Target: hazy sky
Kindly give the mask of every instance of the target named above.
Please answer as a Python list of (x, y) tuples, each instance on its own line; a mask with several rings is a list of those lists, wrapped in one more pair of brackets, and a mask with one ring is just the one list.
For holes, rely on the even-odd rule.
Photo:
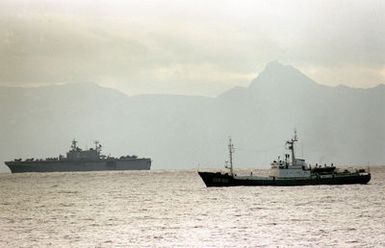
[(234, 86), (247, 86), (270, 61), (277, 60), (296, 67), (320, 83), (331, 85), (343, 84), (355, 87), (370, 87), (385, 82), (385, 1), (322, 0), (318, 1), (276, 1), (272, 0), (260, 1), (189, 0), (181, 1), (164, 0), (160, 1), (72, 0), (40, 1), (1, 0), (0, 5), (0, 85), (38, 85), (56, 83), (91, 81), (103, 85), (119, 89), (128, 94), (157, 93), (187, 94), (215, 96)]

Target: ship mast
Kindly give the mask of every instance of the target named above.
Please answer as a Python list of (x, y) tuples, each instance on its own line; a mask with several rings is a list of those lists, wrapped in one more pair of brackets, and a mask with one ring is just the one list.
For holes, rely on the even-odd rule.
[(296, 164), (295, 163), (295, 156), (294, 147), (294, 143), (298, 141), (297, 136), (297, 132), (298, 131), (294, 130), (294, 137), (290, 140), (285, 143), (289, 145), (288, 148), (290, 150), (291, 150), (292, 161), (292, 165)]
[(77, 142), (74, 138), (71, 145), (71, 147), (72, 151), (76, 151), (77, 149)]
[(230, 168), (230, 173), (233, 177), (233, 161), (234, 145), (232, 143), (231, 136), (229, 139), (229, 146), (228, 144), (229, 152), (229, 159), (230, 165), (229, 170)]
[(102, 146), (99, 141), (94, 141), (95, 145), (95, 150), (96, 150), (98, 155), (100, 155), (101, 150)]

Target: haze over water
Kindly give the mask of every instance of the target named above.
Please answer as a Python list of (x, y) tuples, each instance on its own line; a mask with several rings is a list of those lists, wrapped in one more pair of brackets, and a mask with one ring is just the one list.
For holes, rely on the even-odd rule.
[(320, 186), (290, 187), (250, 187), (206, 188), (195, 171), (96, 172), (78, 173), (52, 173), (0, 174), (0, 247), (248, 247), (295, 247), (302, 246), (323, 247), (327, 246), (342, 247), (385, 247), (385, 212), (383, 208), (385, 204), (385, 168), (371, 168), (373, 177), (368, 185)]
[(95, 140), (102, 142), (104, 155), (117, 157), (131, 155), (151, 158), (155, 171), (135, 172), (116, 172), (0, 174), (0, 247), (290, 247), (385, 247), (385, 167), (372, 169), (372, 181), (367, 185), (284, 187), (266, 187), (206, 188), (194, 169), (197, 165), (221, 165), (227, 153), (226, 146), (228, 136), (232, 137), (236, 148), (235, 161), (244, 169), (266, 164), (283, 152), (286, 139), (290, 139), (294, 128), (299, 132), (298, 154), (312, 164), (361, 165), (384, 165), (385, 157), (385, 1), (377, 0), (360, 1), (350, 0), (239, 1), (165, 0), (138, 1), (102, 0), (94, 1), (36, 0), (0, 0), (0, 172), (9, 171), (2, 161), (59, 157), (68, 151), (68, 146), (74, 137), (85, 150)]

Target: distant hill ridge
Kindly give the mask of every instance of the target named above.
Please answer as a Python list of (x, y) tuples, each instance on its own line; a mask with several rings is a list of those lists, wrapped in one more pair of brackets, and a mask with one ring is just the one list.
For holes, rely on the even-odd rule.
[(214, 98), (197, 96), (143, 95), (130, 97), (116, 90), (102, 87), (92, 83), (78, 83), (30, 88), (0, 87), (0, 120), (2, 124), (0, 144), (0, 159), (5, 160), (22, 157), (50, 157), (61, 154), (68, 150), (69, 142), (76, 137), (81, 144), (89, 145), (96, 139), (101, 141), (107, 154), (118, 155), (135, 154), (141, 156), (150, 156), (153, 160), (153, 168), (194, 168), (199, 165), (203, 167), (221, 167), (227, 155), (226, 146), (227, 138), (231, 135), (238, 149), (235, 155), (235, 162), (238, 167), (268, 167), (268, 162), (284, 152), (284, 140), (289, 138), (294, 128), (299, 131), (300, 143), (297, 151), (312, 162), (332, 162), (346, 165), (355, 164), (385, 164), (385, 87), (381, 85), (367, 89), (357, 89), (344, 86), (333, 87), (320, 85), (292, 66), (281, 64), (275, 61), (268, 64), (258, 77), (252, 81), (249, 87), (236, 87)]

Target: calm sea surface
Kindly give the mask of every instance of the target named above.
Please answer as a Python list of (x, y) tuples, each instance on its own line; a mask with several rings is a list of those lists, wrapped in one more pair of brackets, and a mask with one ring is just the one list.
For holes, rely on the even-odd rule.
[(206, 188), (195, 171), (101, 172), (65, 173), (0, 174), (0, 247), (249, 247), (378, 247), (385, 247), (385, 168), (372, 168), (372, 181), (367, 185), (325, 186), (281, 187), (250, 187)]

